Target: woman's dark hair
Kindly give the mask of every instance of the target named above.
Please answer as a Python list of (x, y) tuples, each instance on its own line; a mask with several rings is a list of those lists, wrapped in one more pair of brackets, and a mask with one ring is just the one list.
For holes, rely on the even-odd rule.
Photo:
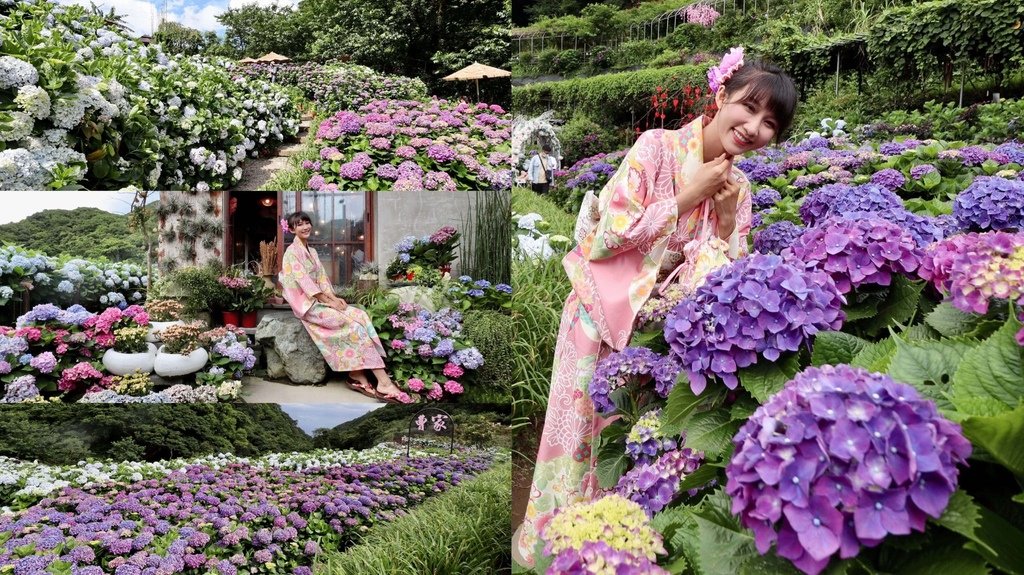
[(791, 125), (799, 95), (793, 81), (781, 68), (771, 63), (756, 60), (745, 63), (723, 84), (727, 95), (738, 93), (749, 86), (750, 88), (743, 97), (743, 101), (763, 104), (774, 116), (778, 123), (776, 134), (776, 141), (780, 141), (782, 135)]
[(299, 224), (308, 222), (312, 225), (312, 221), (309, 215), (301, 211), (296, 211), (287, 216), (287, 222), (290, 229), (294, 231)]

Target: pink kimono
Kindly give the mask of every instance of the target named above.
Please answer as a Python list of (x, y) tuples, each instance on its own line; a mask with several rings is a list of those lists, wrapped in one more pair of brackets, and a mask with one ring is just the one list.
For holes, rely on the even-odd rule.
[(288, 301), (296, 317), (300, 319), (332, 370), (342, 372), (383, 368), (386, 354), (373, 325), (367, 313), (350, 305), (342, 312), (316, 301), (314, 296), (319, 293), (333, 293), (327, 274), (321, 263), (315, 250), (305, 248), (298, 239), (286, 249), (279, 278), (282, 285), (284, 298)]
[[(583, 500), (590, 500), (601, 494), (594, 472), (596, 461), (591, 444), (610, 421), (595, 415), (587, 390), (598, 361), (629, 344), (637, 313), (652, 294), (660, 274), (674, 268), (681, 261), (683, 246), (697, 235), (701, 217), (701, 204), (680, 219), (675, 198), (680, 189), (691, 181), (703, 164), (703, 119), (698, 119), (677, 131), (651, 130), (642, 134), (599, 195), (600, 220), (594, 230), (564, 258), (563, 263), (573, 288), (565, 302), (555, 352), (551, 389), (526, 515), (516, 544), (518, 553), (532, 567), (536, 551), (540, 552), (539, 533), (557, 508)], [(746, 239), (752, 219), (750, 184), (742, 172), (734, 166), (731, 177), (740, 184), (735, 231), (730, 239), (730, 258), (746, 253)], [(712, 211), (708, 221), (717, 234), (717, 215)]]

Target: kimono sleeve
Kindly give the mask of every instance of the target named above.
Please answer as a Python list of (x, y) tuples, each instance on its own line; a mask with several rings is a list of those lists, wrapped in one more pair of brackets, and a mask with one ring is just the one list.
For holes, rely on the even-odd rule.
[(601, 192), (599, 201), (600, 219), (595, 229), (593, 241), (588, 256), (589, 261), (605, 259), (627, 250), (651, 245), (659, 238), (671, 233), (676, 224), (678, 208), (674, 197), (663, 200), (655, 200), (654, 186), (656, 181), (663, 176), (659, 173), (663, 151), (662, 130), (652, 130), (642, 134), (623, 160), (620, 166)]
[(729, 257), (735, 259), (748, 255), (748, 236), (751, 230), (752, 218), (752, 201), (751, 184), (747, 178), (740, 176), (740, 188), (737, 201), (736, 222), (735, 230), (729, 239)]

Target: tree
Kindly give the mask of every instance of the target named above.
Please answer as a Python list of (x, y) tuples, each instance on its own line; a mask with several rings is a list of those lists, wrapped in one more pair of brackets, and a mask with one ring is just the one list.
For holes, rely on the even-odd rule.
[(187, 55), (195, 55), (204, 54), (221, 43), (214, 32), (202, 32), (173, 21), (165, 21), (160, 23), (154, 36), (154, 40), (162, 45), (166, 52)]
[(272, 6), (265, 7), (254, 4), (247, 4), (241, 8), (229, 10), (216, 17), (226, 28), (224, 43), (233, 51), (235, 57), (257, 57), (272, 51), (294, 59), (305, 54), (309, 36), (308, 31), (303, 28), (303, 16), (290, 7)]

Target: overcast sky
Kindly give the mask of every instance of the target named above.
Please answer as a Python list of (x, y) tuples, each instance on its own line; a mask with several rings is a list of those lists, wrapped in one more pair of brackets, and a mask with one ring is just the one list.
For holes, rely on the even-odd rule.
[(342, 423), (360, 417), (370, 411), (381, 407), (386, 404), (376, 403), (357, 403), (349, 404), (280, 404), (283, 411), (298, 422), (299, 427), (308, 434), (312, 436), (313, 432), (319, 428), (332, 428)]
[[(33, 191), (29, 192), (3, 192), (3, 206), (0, 210), (0, 224), (20, 221), (31, 215), (47, 209), (61, 209), (70, 210), (80, 207), (95, 207), (111, 213), (124, 214), (129, 213), (135, 193), (128, 192), (64, 191)], [(154, 191), (150, 196), (150, 203), (156, 200), (160, 193)]]
[[(202, 31), (212, 30), (223, 36), (224, 28), (215, 18), (230, 8), (239, 8), (247, 4), (291, 6), (298, 4), (297, 0), (166, 0), (166, 7), (168, 19)], [(165, 4), (162, 0), (94, 0), (97, 6), (106, 12), (113, 8), (115, 13), (125, 15), (124, 21), (132, 30), (135, 36), (151, 35), (160, 21), (160, 14)], [(63, 4), (78, 4), (89, 7), (89, 0), (56, 0)]]

